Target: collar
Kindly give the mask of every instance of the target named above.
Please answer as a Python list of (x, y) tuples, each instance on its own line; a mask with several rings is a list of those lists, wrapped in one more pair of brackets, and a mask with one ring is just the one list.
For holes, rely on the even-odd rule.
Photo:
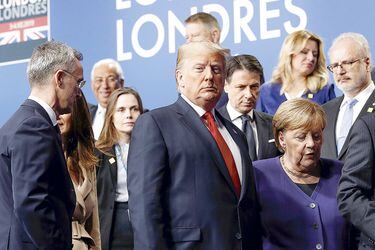
[(47, 113), (50, 118), (53, 125), (54, 126), (58, 125), (57, 124), (57, 120), (55, 111), (44, 101), (36, 96), (31, 95), (27, 98), (36, 102), (43, 107), (43, 108)]
[[(207, 112), (205, 110), (192, 102), (185, 96), (182, 93), (181, 96), (198, 114), (200, 118), (201, 117)], [(212, 110), (209, 112), (213, 113)]]
[[(233, 121), (240, 118), (242, 115), (246, 115), (244, 114), (239, 112), (232, 107), (229, 102), (228, 102), (226, 106), (229, 116), (231, 120), (232, 121)], [(246, 114), (249, 115), (252, 121), (254, 118), (254, 111), (253, 109), (248, 113)]]
[(344, 105), (346, 105), (349, 100), (354, 99), (355, 99), (359, 102), (361, 102), (363, 100), (367, 101), (368, 98), (375, 89), (375, 85), (374, 84), (371, 80), (367, 87), (355, 96), (356, 97), (350, 98), (344, 95), (344, 98), (340, 106), (341, 109)]
[(102, 107), (98, 102), (98, 108), (96, 112), (97, 114), (104, 113), (105, 115), (106, 109), (107, 108)]

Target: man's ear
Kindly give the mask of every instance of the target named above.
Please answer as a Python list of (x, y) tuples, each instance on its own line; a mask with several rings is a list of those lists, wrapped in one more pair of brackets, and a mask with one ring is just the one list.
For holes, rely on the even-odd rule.
[(220, 30), (219, 30), (216, 28), (214, 28), (211, 32), (212, 41), (215, 43), (219, 44), (220, 42)]
[(182, 70), (176, 70), (175, 74), (176, 80), (178, 86), (176, 87), (180, 88), (184, 88), (185, 87), (183, 75), (181, 71)]
[(63, 83), (63, 79), (64, 75), (63, 71), (59, 70), (54, 74), (53, 79), (54, 79), (54, 83), (55, 82), (57, 87), (62, 88)]
[(224, 86), (224, 90), (227, 94), (229, 90), (229, 84), (225, 79)]
[(124, 86), (124, 79), (120, 79), (119, 82), (119, 88), (123, 88)]

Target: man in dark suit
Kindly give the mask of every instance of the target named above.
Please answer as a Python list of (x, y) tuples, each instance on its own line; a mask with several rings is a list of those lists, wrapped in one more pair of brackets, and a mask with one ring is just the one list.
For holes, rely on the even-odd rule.
[(357, 33), (344, 33), (335, 39), (329, 51), (329, 55), (331, 63), (328, 68), (333, 74), (334, 79), (338, 88), (343, 92), (343, 96), (334, 99), (322, 105), (327, 115), (327, 125), (324, 131), (324, 141), (322, 149), (322, 157), (327, 158), (337, 159), (345, 161), (348, 147), (348, 137), (352, 124), (360, 117), (368, 113), (372, 113), (375, 108), (375, 86), (371, 79), (371, 55), (368, 43), (365, 37)]
[(375, 194), (375, 179), (374, 175), (375, 167), (375, 114), (368, 114), (359, 118), (353, 126), (352, 130), (349, 137), (347, 156), (344, 165), (338, 191), (338, 206), (340, 211), (355, 227), (361, 231), (360, 243), (358, 249), (375, 249), (375, 202), (374, 198)]
[(281, 154), (275, 144), (272, 128), (272, 116), (262, 112), (254, 111), (259, 92), (260, 85), (264, 83), (263, 69), (259, 61), (254, 56), (248, 55), (239, 55), (233, 57), (228, 61), (226, 79), (225, 90), (228, 94), (229, 100), (227, 104), (219, 109), (220, 113), (245, 133), (248, 144), (250, 157), (253, 161), (263, 159), (275, 157)]
[(77, 88), (83, 86), (83, 70), (80, 62), (82, 54), (64, 44), (54, 41), (44, 43), (35, 49), (32, 55), (27, 69), (31, 92), (30, 96), (0, 130), (0, 249), (71, 249), (72, 243), (71, 221), (75, 204), (75, 195), (62, 150), (60, 133), (57, 126), (57, 116), (71, 111), (72, 104), (77, 94)]
[(98, 105), (89, 104), (89, 111), (92, 119), (93, 125), (94, 138), (97, 140), (98, 139), (104, 124), (104, 119), (107, 105), (109, 97), (113, 91), (119, 88), (124, 86), (124, 80), (123, 71), (119, 63), (113, 59), (102, 59), (94, 64), (91, 73), (91, 87), (97, 101)]
[(252, 165), (243, 133), (235, 126), (220, 115), (214, 108), (223, 89), (225, 70), (225, 50), (212, 42), (190, 42), (179, 47), (176, 71), (176, 78), (181, 95), (175, 103), (169, 106), (147, 112), (138, 118), (132, 134), (128, 159), (128, 181), (130, 216), (135, 238), (134, 243), (135, 249), (234, 249), (261, 249), (260, 227), (256, 202)]

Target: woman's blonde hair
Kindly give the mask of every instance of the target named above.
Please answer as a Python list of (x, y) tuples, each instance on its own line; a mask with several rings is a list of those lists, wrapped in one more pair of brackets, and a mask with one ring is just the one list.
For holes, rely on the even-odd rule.
[(292, 61), (293, 55), (294, 55), (302, 51), (306, 45), (307, 41), (311, 40), (317, 42), (318, 48), (318, 56), (315, 68), (311, 74), (306, 77), (306, 85), (307, 89), (314, 93), (323, 88), (327, 84), (328, 78), (328, 73), (326, 69), (326, 61), (323, 48), (323, 43), (320, 37), (306, 30), (301, 30), (292, 33), (287, 36), (284, 41), (282, 47), (280, 51), (278, 64), (272, 74), (271, 82), (281, 83), (282, 85), (281, 91), (285, 92), (284, 91), (288, 88), (289, 84), (293, 82)]
[(137, 91), (131, 88), (127, 87), (123, 87), (115, 90), (109, 98), (105, 116), (105, 119), (102, 131), (98, 139), (95, 144), (96, 148), (105, 154), (109, 154), (109, 152), (112, 148), (119, 140), (119, 136), (116, 128), (113, 122), (113, 117), (115, 113), (116, 106), (118, 98), (122, 95), (129, 94), (133, 95), (137, 100), (139, 108), (141, 115), (143, 112), (143, 106), (141, 98)]
[(324, 129), (326, 125), (326, 115), (322, 107), (316, 103), (312, 101), (306, 99), (300, 98), (296, 98), (284, 102), (280, 105), (273, 118), (272, 124), (273, 126), (273, 131), (276, 145), (282, 152), (283, 150), (280, 144), (279, 137), (280, 132), (286, 132), (284, 131), (299, 129), (310, 130), (318, 127)]

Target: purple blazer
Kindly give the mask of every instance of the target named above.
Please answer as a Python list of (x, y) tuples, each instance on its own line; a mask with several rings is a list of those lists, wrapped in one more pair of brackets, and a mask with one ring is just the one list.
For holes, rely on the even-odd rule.
[(342, 163), (336, 160), (320, 159), (322, 170), (321, 177), (311, 197), (307, 195), (295, 184), (292, 181), (283, 170), (278, 157), (254, 162), (256, 187), (259, 200), (261, 220), (263, 228), (263, 250), (288, 249), (320, 249), (339, 250), (348, 249), (349, 242), (348, 237), (349, 225), (340, 214), (337, 207), (336, 194), (338, 183), (341, 173)]

